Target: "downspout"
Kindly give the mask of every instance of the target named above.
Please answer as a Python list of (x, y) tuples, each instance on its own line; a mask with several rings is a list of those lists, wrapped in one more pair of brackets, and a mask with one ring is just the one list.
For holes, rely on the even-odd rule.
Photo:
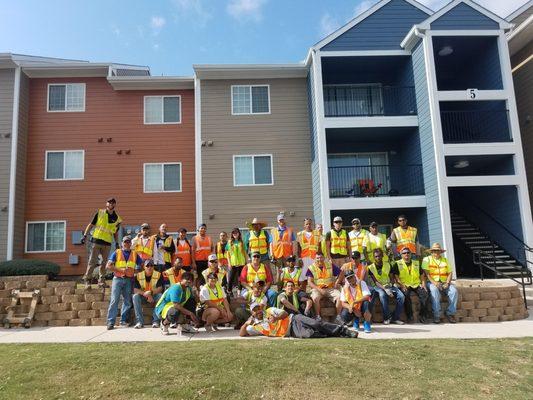
[(9, 191), (8, 212), (7, 241), (7, 245), (6, 260), (13, 260), (14, 235), (15, 215), (16, 182), (18, 142), (19, 108), (20, 90), (21, 72), (21, 68), (19, 65), (15, 70), (14, 85), (13, 108), (11, 136), (11, 153)]

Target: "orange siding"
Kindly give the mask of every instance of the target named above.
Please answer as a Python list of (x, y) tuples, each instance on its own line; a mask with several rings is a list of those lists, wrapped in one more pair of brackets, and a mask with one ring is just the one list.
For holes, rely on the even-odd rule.
[[(115, 91), (104, 78), (71, 78), (67, 79), (32, 79), (30, 83), (30, 100), (26, 187), (26, 202), (25, 221), (66, 220), (66, 251), (62, 253), (25, 253), (25, 257), (55, 261), (63, 267), (61, 273), (66, 275), (83, 273), (86, 267), (87, 254), (84, 246), (71, 244), (71, 232), (84, 229), (98, 208), (104, 208), (106, 197), (113, 196), (117, 199), (117, 211), (124, 221), (122, 225), (137, 225), (147, 221), (154, 231), (160, 223), (167, 222), (170, 231), (176, 231), (181, 225), (192, 231), (195, 225), (194, 142), (194, 90), (160, 91)], [(85, 162), (84, 181), (45, 181), (45, 150), (72, 150), (85, 149)], [(182, 162), (182, 193), (143, 193), (143, 162)], [(86, 83), (86, 112), (47, 112), (47, 84), (56, 82)], [(181, 95), (181, 125), (144, 125), (144, 95)], [(80, 266), (68, 266), (69, 253), (80, 255)], [(131, 155), (124, 154), (125, 150), (131, 150)], [(98, 138), (104, 138), (103, 144), (98, 142)], [(116, 153), (122, 149), (122, 156)]]

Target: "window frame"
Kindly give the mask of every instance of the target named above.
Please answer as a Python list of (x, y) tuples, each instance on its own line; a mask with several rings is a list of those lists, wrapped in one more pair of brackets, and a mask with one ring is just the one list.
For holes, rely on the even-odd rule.
[[(25, 243), (25, 247), (24, 252), (29, 254), (36, 253), (62, 253), (66, 251), (67, 224), (67, 220), (46, 220), (44, 221), (26, 221)], [(64, 231), (63, 246), (61, 250), (46, 250), (47, 228), (48, 223), (63, 223)], [(28, 235), (29, 231), (28, 229), (30, 224), (44, 224), (45, 226), (44, 245), (45, 249), (41, 251), (37, 250), (28, 250)]]
[[(273, 154), (233, 154), (233, 186), (236, 187), (264, 186), (273, 186), (274, 184), (273, 163), (274, 165)], [(252, 157), (252, 169), (253, 167), (252, 175), (255, 183), (255, 168), (254, 157), (266, 157), (270, 157), (271, 175), (271, 183), (262, 183), (258, 184), (254, 183), (250, 184), (236, 184), (236, 171), (235, 166), (236, 166), (235, 162), (237, 157)]]
[[(51, 113), (72, 112), (86, 112), (86, 83), (82, 82), (68, 82), (66, 83), (48, 83), (47, 88), (47, 112)], [(67, 109), (67, 85), (83, 85), (84, 94), (83, 109), (71, 110)], [(65, 110), (50, 110), (50, 86), (65, 86)]]
[[(143, 193), (151, 194), (152, 193), (179, 193), (183, 192), (182, 182), (183, 180), (183, 169), (182, 162), (152, 162), (150, 163), (143, 163)], [(153, 191), (146, 191), (146, 165), (161, 165), (162, 167), (161, 171), (162, 175), (162, 186), (163, 190)], [(180, 181), (179, 179), (180, 190), (164, 190), (164, 165), (180, 165)]]
[[(256, 115), (270, 115), (271, 113), (270, 85), (271, 84), (248, 84), (244, 85), (231, 85), (231, 94), (230, 92), (231, 100), (231, 116)], [(233, 90), (237, 87), (248, 87), (250, 96), (250, 112), (246, 113), (234, 113), (234, 107)], [(268, 112), (253, 112), (252, 108), (253, 102), (252, 91), (252, 87), (267, 87), (268, 107)]]
[[(85, 149), (73, 149), (71, 150), (45, 150), (45, 157), (44, 180), (46, 181), (80, 181), (84, 180), (85, 164)], [(65, 152), (81, 152), (83, 157), (82, 164), (82, 171), (81, 178), (65, 178), (65, 170), (66, 166), (65, 159)], [(63, 170), (63, 178), (47, 178), (48, 158), (48, 153), (64, 153)]]
[[(182, 102), (181, 95), (145, 95), (143, 98), (143, 121), (144, 125), (178, 125), (182, 123)], [(162, 122), (147, 122), (146, 117), (146, 102), (148, 98), (161, 98), (162, 118)], [(164, 98), (178, 98), (179, 121), (175, 122), (164, 122)]]

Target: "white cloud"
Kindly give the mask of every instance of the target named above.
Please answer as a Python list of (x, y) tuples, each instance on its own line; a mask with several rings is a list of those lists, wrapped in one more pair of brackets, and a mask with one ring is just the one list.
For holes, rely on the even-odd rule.
[(177, 10), (177, 15), (175, 15), (176, 19), (180, 19), (184, 17), (189, 18), (194, 18), (195, 26), (205, 27), (208, 21), (212, 18), (212, 14), (210, 10), (206, 8), (203, 0), (174, 0), (172, 1), (175, 6)]
[(364, 0), (356, 6), (354, 10), (354, 16), (357, 16), (366, 11), (376, 3), (377, 3), (377, 0)]
[(157, 43), (154, 43), (152, 46), (153, 50), (158, 51), (160, 47), (161, 46)]
[(320, 33), (321, 37), (326, 37), (340, 27), (341, 24), (340, 24), (338, 20), (333, 17), (328, 13), (326, 13), (321, 17), (320, 24)]
[(153, 16), (152, 15), (150, 24), (153, 29), (161, 29), (166, 23), (166, 19), (163, 17), (157, 16)]
[[(491, 11), (501, 17), (506, 17), (527, 2), (527, 0), (475, 0), (478, 4)], [(450, 2), (449, 0), (421, 0), (421, 4), (422, 3), (433, 10), (436, 11), (440, 9)]]
[(111, 25), (111, 30), (114, 35), (118, 37), (121, 35), (121, 31), (119, 27), (118, 29), (118, 26), (114, 24)]
[(266, 0), (230, 0), (226, 8), (229, 15), (236, 19), (241, 21), (246, 20), (260, 21), (262, 18), (262, 9), (263, 5), (268, 1)]

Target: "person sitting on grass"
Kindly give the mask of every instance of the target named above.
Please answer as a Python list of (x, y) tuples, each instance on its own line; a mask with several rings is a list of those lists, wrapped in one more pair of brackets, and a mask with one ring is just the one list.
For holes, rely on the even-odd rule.
[[(144, 325), (144, 319), (142, 307), (143, 304), (148, 304), (154, 306), (162, 296), (163, 284), (162, 274), (158, 271), (154, 271), (154, 262), (150, 259), (146, 259), (143, 264), (143, 268), (144, 270), (136, 274), (134, 285), (133, 303), (136, 321), (135, 329), (141, 329)], [(154, 308), (152, 319), (152, 328), (159, 328), (160, 324), (160, 320)]]
[(165, 291), (159, 300), (156, 305), (156, 313), (162, 321), (161, 327), (163, 335), (169, 335), (169, 328), (171, 324), (177, 326), (181, 332), (190, 333), (195, 333), (198, 331), (187, 323), (187, 318), (196, 324), (198, 320), (195, 313), (196, 309), (196, 302), (191, 287), (193, 283), (193, 275), (189, 272), (183, 272), (180, 283), (175, 284)]
[(360, 279), (353, 271), (348, 271), (345, 275), (346, 283), (341, 292), (340, 300), (343, 308), (340, 315), (341, 319), (345, 324), (349, 324), (353, 322), (353, 328), (358, 332), (360, 328), (359, 325), (361, 317), (365, 318), (363, 324), (365, 333), (371, 333), (371, 319), (370, 304), (371, 294), (365, 281)]
[(278, 295), (277, 302), (277, 307), (285, 311), (290, 314), (303, 314), (307, 316), (311, 316), (313, 304), (312, 300), (306, 292), (298, 290), (298, 288), (293, 281), (287, 281), (283, 291)]
[(218, 281), (216, 273), (212, 273), (207, 276), (207, 283), (201, 287), (200, 294), (200, 300), (205, 307), (202, 313), (202, 320), (205, 321), (205, 328), (206, 332), (218, 331), (217, 323), (228, 323), (232, 321), (233, 317), (228, 300), (227, 300), (225, 291)]
[(308, 281), (308, 285), (311, 289), (311, 297), (313, 302), (315, 314), (317, 319), (320, 320), (321, 318), (320, 314), (321, 308), (320, 302), (322, 298), (327, 298), (334, 302), (337, 310), (337, 316), (340, 312), (341, 305), (339, 301), (340, 293), (337, 287), (339, 287), (338, 280), (342, 278), (340, 268), (328, 261), (326, 261), (323, 255), (317, 254), (314, 262), (309, 268), (307, 273)]
[(235, 301), (240, 304), (235, 310), (235, 314), (237, 321), (236, 329), (240, 328), (245, 321), (251, 316), (251, 312), (249, 310), (249, 305), (254, 302), (262, 304), (265, 308), (267, 306), (268, 300), (264, 291), (265, 281), (257, 281), (252, 286), (252, 290), (247, 292), (244, 296), (237, 297)]
[(359, 332), (353, 331), (342, 325), (321, 321), (299, 314), (289, 314), (282, 309), (271, 307), (264, 312), (263, 305), (257, 303), (253, 303), (249, 306), (253, 314), (240, 329), (239, 333), (241, 337), (262, 335), (272, 337), (316, 338), (335, 337), (357, 338)]

